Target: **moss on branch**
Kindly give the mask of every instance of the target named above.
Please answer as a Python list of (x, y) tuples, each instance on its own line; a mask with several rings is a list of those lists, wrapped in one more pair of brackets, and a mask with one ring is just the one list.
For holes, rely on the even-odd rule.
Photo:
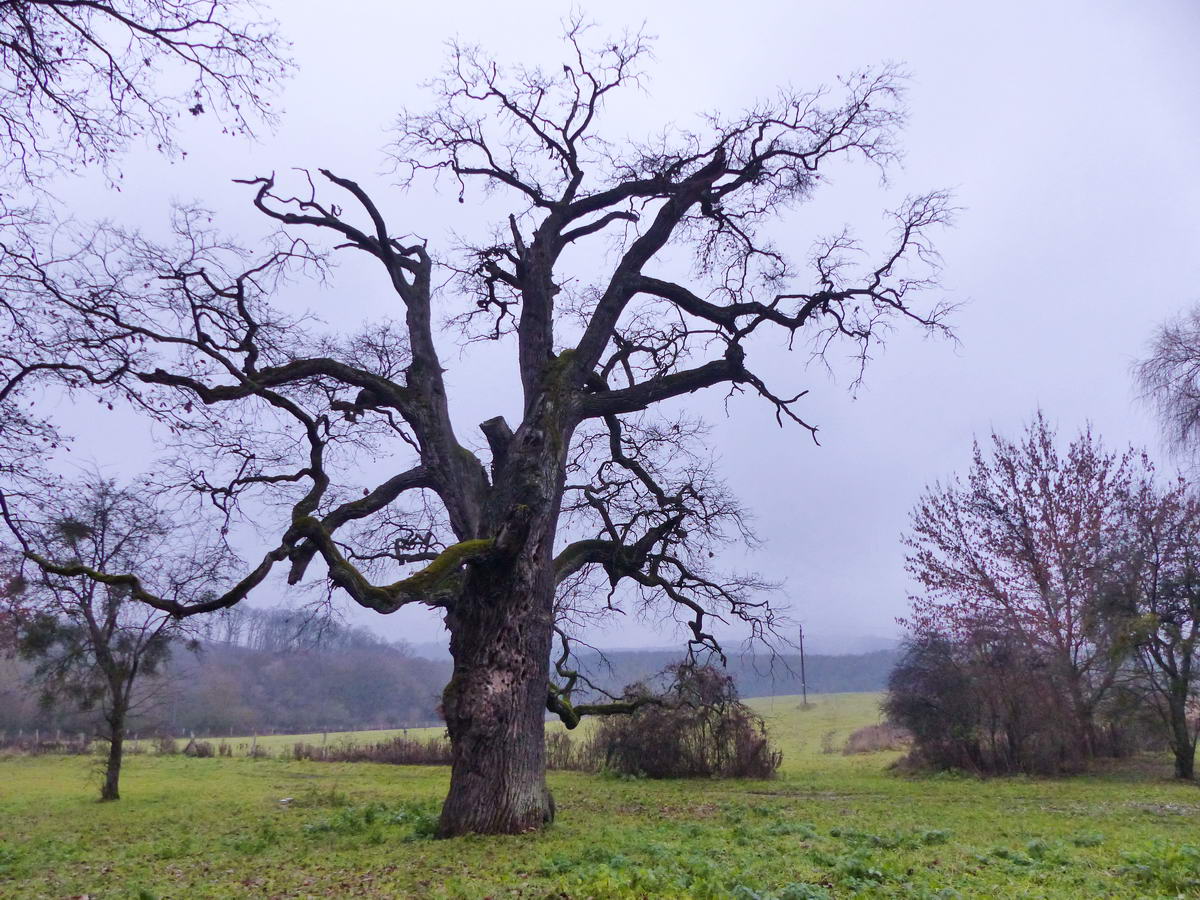
[(433, 602), (437, 594), (452, 586), (453, 581), (464, 563), (478, 560), (491, 554), (496, 544), (495, 539), (472, 539), (453, 544), (444, 550), (424, 568), (410, 576), (386, 586), (372, 585), (356, 567), (342, 555), (328, 530), (314, 517), (308, 516), (295, 520), (288, 538), (307, 537), (313, 541), (328, 566), (331, 580), (348, 592), (356, 602), (381, 612), (392, 612), (411, 602)]
[(495, 540), (488, 538), (467, 540), (451, 545), (444, 550), (422, 570), (388, 587), (389, 592), (393, 590), (405, 593), (424, 593), (434, 590), (443, 585), (446, 579), (456, 574), (461, 565), (488, 555), (495, 545)]

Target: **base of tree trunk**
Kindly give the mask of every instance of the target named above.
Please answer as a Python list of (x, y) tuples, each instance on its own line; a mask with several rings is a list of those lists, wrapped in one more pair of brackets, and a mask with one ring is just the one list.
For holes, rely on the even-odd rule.
[(545, 779), (545, 722), (551, 626), (553, 619), (553, 588), (544, 568), (523, 556), (508, 569), (478, 571), (446, 619), (456, 668), (443, 693), (443, 709), (452, 748), (451, 781), (436, 833), (441, 839), (470, 834), (520, 834), (541, 830), (554, 819), (554, 806)]
[(1177, 755), (1175, 761), (1175, 777), (1179, 779), (1191, 781), (1195, 779), (1195, 762), (1194, 751), (1190, 758), (1187, 758)]
[(506, 727), (497, 731), (489, 728), (479, 729), (480, 719), (474, 719), (465, 734), (456, 729), (451, 732), (453, 752), (450, 786), (441, 814), (436, 836), (443, 838), (472, 834), (520, 834), (540, 830), (554, 819), (554, 802), (545, 782), (544, 731), (541, 710), (533, 717), (528, 714), (528, 703), (518, 705)]
[(102, 786), (100, 800), (106, 802), (119, 800), (119, 781), (122, 758), (122, 741), (119, 739), (111, 741), (106, 766), (104, 782)]
[(436, 834), (439, 839), (458, 837), (468, 834), (524, 834), (540, 830), (552, 823), (555, 815), (555, 803), (549, 789), (543, 786), (541, 790), (523, 795), (519, 793), (494, 798), (495, 791), (484, 791), (494, 797), (488, 801), (475, 792), (461, 791), (446, 800)]

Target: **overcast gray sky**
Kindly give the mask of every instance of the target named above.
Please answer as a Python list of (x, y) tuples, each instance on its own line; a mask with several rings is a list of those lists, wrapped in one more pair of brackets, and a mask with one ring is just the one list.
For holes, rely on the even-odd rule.
[[(893, 636), (909, 590), (900, 542), (909, 509), (926, 483), (965, 467), (973, 435), (1017, 431), (1039, 406), (1067, 432), (1090, 420), (1109, 442), (1157, 444), (1153, 423), (1134, 397), (1128, 370), (1157, 323), (1200, 298), (1200, 53), (1200, 4), (1189, 0), (970, 3), (954, 2), (621, 2), (578, 5), (606, 30), (644, 26), (657, 40), (644, 93), (620, 96), (608, 110), (609, 135), (638, 134), (709, 109), (739, 109), (784, 83), (808, 88), (863, 66), (898, 60), (912, 72), (904, 162), (885, 193), (871, 169), (840, 169), (830, 186), (791, 220), (799, 256), (814, 236), (850, 224), (869, 236), (887, 204), (909, 192), (951, 187), (962, 210), (955, 228), (940, 235), (945, 293), (967, 304), (953, 318), (958, 346), (899, 327), (866, 372), (865, 386), (852, 398), (846, 372), (806, 368), (806, 353), (766, 352), (756, 366), (785, 384), (812, 388), (802, 414), (820, 427), (821, 448), (795, 428), (779, 429), (765, 404), (737, 399), (726, 416), (722, 393), (693, 396), (690, 406), (710, 419), (728, 480), (754, 511), (766, 547), (747, 563), (785, 584), (787, 601), (818, 647), (847, 646), (852, 636)], [(478, 204), (457, 205), (453, 192), (390, 190), (381, 150), (400, 105), (424, 106), (420, 84), (437, 72), (450, 36), (489, 47), (502, 60), (557, 64), (563, 3), (397, 3), (380, 0), (279, 0), (274, 11), (294, 47), (299, 72), (283, 91), (283, 125), (254, 145), (214, 135), (203, 120), (187, 124), (188, 159), (170, 165), (148, 151), (127, 158), (125, 188), (115, 197), (82, 183), (65, 189), (83, 217), (100, 211), (119, 221), (161, 229), (171, 200), (201, 200), (232, 230), (257, 228), (244, 189), (229, 179), (299, 166), (326, 167), (370, 186), (398, 226), (438, 242), (481, 225)], [(516, 420), (513, 384), (495, 376), (501, 356), (478, 345), (451, 359), (456, 420), (476, 444), (475, 423), (501, 412)], [(374, 272), (346, 266), (325, 293), (299, 296), (329, 320), (381, 313), (395, 298)], [(359, 611), (351, 617), (395, 638), (436, 640), (441, 626), (430, 613), (406, 610), (387, 618)], [(627, 623), (595, 639), (610, 646), (666, 645), (674, 635), (646, 624)], [(127, 461), (137, 455), (95, 436), (83, 449), (102, 463)]]

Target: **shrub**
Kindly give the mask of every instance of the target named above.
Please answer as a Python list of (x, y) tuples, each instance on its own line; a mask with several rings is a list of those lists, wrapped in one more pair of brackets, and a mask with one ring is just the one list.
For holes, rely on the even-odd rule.
[(76, 738), (39, 739), (36, 734), (31, 736), (6, 737), (0, 733), (0, 752), (7, 756), (53, 754), (76, 755), (91, 755), (93, 751), (93, 744), (91, 739), (81, 734)]
[(198, 741), (193, 738), (188, 742), (183, 751), (184, 755), (197, 758), (212, 758), (215, 754), (215, 750), (214, 746), (211, 742), (203, 741)]
[(372, 762), (401, 765), (449, 765), (451, 761), (451, 751), (449, 741), (444, 738), (433, 738), (423, 741), (400, 737), (370, 744), (359, 744), (351, 742), (342, 742), (325, 747), (297, 742), (293, 747), (293, 759), (335, 762)]
[[(889, 720), (913, 734), (913, 749), (906, 763), (910, 768), (954, 769), (982, 774), (1053, 774), (1081, 770), (1089, 753), (1064, 710), (1065, 699), (1058, 696), (1045, 660), (1005, 634), (981, 631), (956, 641), (937, 634), (920, 636), (909, 643), (905, 653), (890, 676), (884, 708)], [(1097, 730), (1094, 748), (1111, 754), (1120, 745), (1115, 731)]]
[(176, 755), (180, 752), (178, 742), (173, 738), (165, 736), (156, 737), (154, 744), (156, 753), (160, 755)]
[[(648, 700), (631, 714), (602, 720), (595, 732), (589, 748), (590, 755), (606, 769), (619, 774), (648, 776), (653, 778), (715, 776), (755, 778), (773, 778), (783, 756), (771, 746), (762, 720), (738, 700), (732, 679), (713, 668), (681, 665), (667, 669), (674, 681), (665, 696), (653, 702)], [(646, 696), (645, 687), (634, 686), (625, 692), (628, 697)]]
[[(290, 756), (296, 760), (335, 762), (373, 762), (398, 765), (449, 765), (452, 760), (450, 742), (445, 738), (432, 738), (424, 741), (400, 737), (369, 744), (342, 742), (325, 746), (298, 742), (293, 745)], [(574, 741), (570, 735), (559, 731), (546, 734), (546, 756), (548, 768), (562, 770), (599, 771), (603, 766), (603, 754), (596, 751), (593, 741)], [(248, 755), (261, 757), (268, 755), (264, 748), (258, 747), (256, 751), (248, 751)]]
[(892, 723), (883, 723), (863, 727), (850, 734), (841, 753), (849, 755), (908, 749), (912, 742), (912, 735), (906, 729)]
[(559, 770), (594, 770), (597, 766), (593, 754), (589, 752), (590, 744), (576, 745), (569, 734), (559, 731), (546, 733), (545, 743), (547, 768)]

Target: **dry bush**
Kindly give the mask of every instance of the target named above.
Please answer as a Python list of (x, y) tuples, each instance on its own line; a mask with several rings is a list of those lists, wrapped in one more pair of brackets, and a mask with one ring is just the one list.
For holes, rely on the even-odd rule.
[[(732, 679), (713, 668), (676, 666), (668, 670), (675, 682), (661, 703), (645, 704), (629, 715), (604, 719), (597, 728), (588, 750), (592, 760), (610, 772), (658, 778), (677, 777), (712, 777), (773, 778), (783, 755), (771, 746), (762, 720), (738, 700)], [(635, 695), (645, 690), (636, 686), (626, 694)]]
[(924, 635), (912, 641), (889, 679), (889, 692), (883, 707), (889, 719), (914, 735), (909, 768), (956, 769), (983, 774), (1061, 774), (1081, 771), (1092, 756), (1117, 755), (1121, 743), (1119, 730), (1100, 726), (1091, 737), (1091, 749), (1084, 744), (1066, 708), (1069, 702), (1056, 691), (1051, 669), (1046, 660), (1003, 633), (982, 632), (955, 642), (939, 635)]
[[(323, 746), (299, 742), (292, 746), (291, 757), (297, 760), (336, 762), (372, 762), (397, 765), (449, 765), (451, 761), (451, 747), (446, 738), (433, 738), (423, 741), (401, 737), (396, 738), (370, 744), (344, 742)], [(586, 771), (598, 771), (602, 766), (602, 755), (596, 752), (591, 741), (574, 742), (570, 735), (562, 732), (551, 732), (546, 735), (547, 767), (551, 769)], [(267, 752), (260, 747), (255, 755), (264, 756)]]
[(371, 762), (401, 765), (449, 765), (451, 761), (451, 751), (449, 741), (443, 738), (433, 738), (423, 741), (400, 737), (396, 737), (389, 740), (368, 744), (345, 742), (323, 747), (311, 744), (295, 743), (292, 754), (294, 759), (334, 762)]
[(590, 742), (584, 741), (577, 745), (567, 733), (557, 731), (547, 733), (545, 740), (546, 764), (548, 769), (563, 770), (593, 771), (597, 768), (593, 754), (589, 752), (591, 746)]
[(850, 755), (903, 750), (908, 749), (912, 742), (912, 734), (905, 729), (892, 723), (883, 723), (863, 727), (850, 734), (842, 751), (843, 755)]
[(210, 758), (214, 757), (216, 752), (213, 743), (206, 741), (198, 741), (193, 738), (188, 742), (183, 751), (184, 755), (197, 758)]
[(154, 741), (156, 753), (160, 755), (177, 755), (180, 751), (178, 743), (173, 737), (161, 736)]
[(52, 754), (75, 755), (90, 755), (93, 751), (93, 744), (90, 738), (81, 735), (75, 739), (38, 739), (33, 736), (22, 736), (7, 738), (0, 737), (0, 752), (7, 756)]

